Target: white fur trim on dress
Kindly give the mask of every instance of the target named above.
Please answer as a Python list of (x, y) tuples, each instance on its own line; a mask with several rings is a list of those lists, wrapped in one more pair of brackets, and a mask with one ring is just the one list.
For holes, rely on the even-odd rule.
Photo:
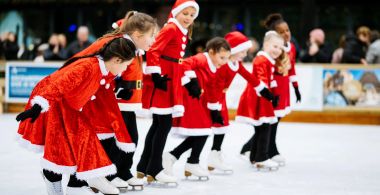
[(276, 80), (272, 80), (270, 84), (270, 87), (273, 88), (277, 87), (278, 86)]
[(31, 106), (35, 105), (33, 104), (37, 104), (42, 107), (41, 113), (47, 112), (49, 109), (49, 101), (43, 97), (42, 96), (38, 96), (38, 94), (36, 97), (35, 95), (31, 101)]
[(113, 137), (116, 135), (113, 133), (98, 133), (96, 134), (99, 140), (105, 140)]
[(186, 76), (183, 76), (181, 79), (181, 85), (183, 86), (190, 82), (190, 78)]
[(261, 92), (264, 88), (268, 88), (267, 87), (264, 82), (263, 83), (260, 79), (260, 82), (258, 86), (254, 87), (255, 90), (257, 95), (260, 97), (261, 97), (260, 91)]
[(287, 44), (288, 45), (284, 46), (284, 51), (288, 53), (289, 52), (290, 52), (292, 46), (290, 42), (287, 42)]
[(120, 142), (116, 139), (116, 144), (120, 150), (121, 150), (127, 153), (134, 152), (136, 149), (136, 145), (134, 143), (130, 143)]
[(31, 143), (29, 140), (24, 139), (21, 135), (17, 133), (16, 137), (15, 138), (16, 142), (19, 143), (20, 146), (30, 151), (37, 153), (42, 153), (44, 150), (44, 145), (39, 145)]
[(187, 71), (184, 72), (184, 73), (187, 77), (192, 78), (196, 78), (196, 74), (195, 71), (191, 70)]
[(167, 108), (163, 108), (153, 107), (150, 108), (151, 113), (161, 115), (165, 115), (177, 113), (182, 113), (183, 115), (184, 110), (184, 106), (182, 105), (175, 105), (175, 106)]
[(298, 77), (295, 75), (293, 75), (289, 77), (290, 82), (298, 82)]
[(273, 65), (275, 64), (275, 60), (266, 52), (263, 51), (259, 51), (257, 54), (257, 56), (263, 56), (269, 60)]
[(44, 158), (42, 158), (40, 163), (42, 168), (53, 172), (59, 174), (74, 174), (76, 172), (77, 168), (77, 166), (69, 166), (59, 165), (48, 160)]
[(171, 14), (172, 12), (173, 17), (174, 17), (184, 9), (188, 7), (193, 7), (197, 10), (196, 11), (194, 18), (196, 18), (198, 16), (199, 12), (199, 5), (194, 1), (189, 1), (185, 2), (176, 7), (177, 8), (172, 9)]
[(118, 103), (118, 104), (120, 111), (134, 111), (141, 110), (142, 108), (142, 103)]
[(210, 110), (216, 110), (220, 111), (222, 109), (222, 105), (218, 102), (214, 103), (207, 103), (207, 108)]
[(116, 174), (116, 166), (113, 164), (106, 166), (91, 170), (87, 171), (79, 172), (76, 173), (76, 177), (80, 180), (86, 180), (98, 177), (103, 177), (112, 175)]
[(137, 117), (144, 118), (152, 118), (152, 114), (150, 110), (148, 109), (143, 108), (140, 110), (136, 110), (135, 113)]
[(291, 112), (291, 108), (289, 107), (284, 108), (286, 109), (279, 110), (275, 110), (274, 112), (276, 117), (281, 117), (281, 118), (286, 116), (287, 115)]
[(192, 128), (176, 127), (172, 127), (171, 130), (172, 134), (177, 137), (190, 136), (202, 136), (211, 135), (212, 133), (212, 132), (211, 128)]
[(102, 57), (98, 55), (96, 56), (98, 60), (99, 67), (103, 76), (107, 76), (109, 72), (110, 71), (107, 71), (105, 63)]
[(204, 54), (207, 60), (208, 66), (210, 70), (212, 73), (216, 73), (216, 69), (217, 70), (215, 65), (213, 64), (211, 59), (208, 53), (206, 52), (202, 53)]
[(239, 67), (239, 65), (238, 61), (234, 62), (230, 61), (227, 63), (230, 69), (235, 72), (238, 71)]
[(274, 123), (278, 122), (278, 120), (276, 116), (270, 117), (261, 117), (257, 120), (253, 119), (249, 117), (241, 116), (236, 116), (235, 121), (237, 122), (244, 123), (255, 126), (259, 126), (263, 124), (264, 123), (274, 124)]
[(238, 45), (233, 48), (231, 48), (231, 55), (233, 55), (240, 52), (244, 50), (250, 49), (253, 45), (252, 46), (252, 41), (250, 40), (247, 41), (242, 43)]
[[(180, 30), (183, 34), (183, 35), (187, 35), (188, 31), (189, 30), (185, 28), (178, 22), (179, 21), (174, 18), (170, 18), (168, 21), (168, 23), (170, 22), (175, 24)], [(185, 42), (184, 40), (183, 42)]]
[(156, 73), (161, 74), (161, 67), (159, 66), (146, 66), (145, 71), (146, 74), (151, 74)]
[(212, 130), (215, 135), (227, 134), (226, 133), (228, 132), (229, 128), (229, 126), (223, 126), (221, 127), (212, 127)]

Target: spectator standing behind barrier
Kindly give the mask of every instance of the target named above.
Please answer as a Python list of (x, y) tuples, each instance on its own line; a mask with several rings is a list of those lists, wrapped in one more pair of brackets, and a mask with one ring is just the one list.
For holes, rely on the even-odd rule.
[(309, 35), (309, 42), (307, 43), (308, 49), (302, 54), (300, 59), (302, 62), (306, 62), (308, 63), (312, 62), (317, 63), (329, 63), (331, 62), (332, 52), (331, 46), (325, 41), (325, 34), (323, 30), (318, 28), (313, 30), (312, 30)]
[(366, 55), (366, 60), (368, 64), (380, 64), (380, 34), (377, 30), (373, 30), (372, 32), (371, 30), (371, 45), (370, 45)]
[(48, 48), (43, 52), (43, 56), (45, 61), (54, 60), (58, 61), (61, 60), (65, 60), (66, 58), (65, 54), (63, 51), (63, 49), (59, 42), (58, 34), (52, 34), (49, 39), (48, 45), (49, 44)]
[(78, 29), (77, 34), (77, 40), (71, 43), (70, 44), (67, 48), (67, 53), (66, 57), (69, 58), (73, 56), (75, 54), (79, 52), (88, 47), (91, 43), (88, 39), (89, 35), (89, 32), (88, 27), (84, 26), (80, 26)]
[(367, 65), (366, 56), (366, 52), (370, 43), (370, 30), (368, 27), (362, 26), (363, 27), (359, 27), (356, 33), (356, 37), (353, 33), (349, 32), (346, 36), (346, 42), (343, 55), (342, 62), (343, 63), (360, 63), (366, 65)]
[(333, 53), (332, 59), (331, 63), (341, 63), (342, 61), (343, 54), (345, 45), (346, 36), (344, 35), (343, 34), (340, 38), (339, 43), (339, 48), (336, 49)]
[(1, 39), (1, 46), (0, 46), (6, 60), (15, 60), (17, 59), (17, 55), (19, 48), (16, 37), (15, 33), (11, 32), (7, 32), (3, 34), (2, 35), (0, 39)]

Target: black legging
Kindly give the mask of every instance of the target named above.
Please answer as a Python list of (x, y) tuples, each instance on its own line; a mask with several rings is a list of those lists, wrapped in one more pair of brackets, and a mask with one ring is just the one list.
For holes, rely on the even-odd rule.
[[(43, 169), (43, 173), (46, 179), (50, 181), (51, 182), (57, 182), (62, 180), (62, 174), (58, 174), (51, 171), (49, 171), (45, 169)], [(87, 186), (87, 183), (84, 181), (79, 180), (74, 176), (76, 175), (70, 175), (70, 177), (68, 185), (70, 187), (78, 187)]]
[[(244, 144), (240, 152), (240, 154), (244, 154), (246, 152), (250, 151), (252, 146), (253, 141), (255, 138), (255, 132), (250, 139)], [(256, 127), (254, 126), (253, 126), (254, 128)]]
[(179, 159), (181, 155), (185, 152), (190, 149), (192, 149), (191, 154), (187, 161), (188, 163), (193, 164), (198, 164), (200, 155), (205, 144), (208, 136), (188, 136), (183, 142), (170, 152), (170, 153), (178, 159)]
[(271, 132), (269, 123), (265, 123), (263, 124), (255, 127), (255, 134), (252, 141), (250, 159), (251, 161), (260, 162), (264, 161), (268, 159), (269, 159), (268, 153), (269, 147), (270, 136)]
[(278, 118), (278, 122), (271, 125), (270, 141), (268, 154), (269, 156), (269, 158), (271, 158), (279, 154), (280, 154), (277, 148), (276, 139), (277, 130), (279, 122), (280, 122), (281, 118)]
[(225, 135), (226, 134), (215, 134), (213, 140), (213, 144), (211, 150), (221, 151), (221, 146), (223, 142)]
[(150, 175), (154, 177), (163, 170), (162, 163), (162, 155), (165, 145), (168, 134), (172, 126), (172, 114), (166, 115), (161, 115), (153, 114), (153, 121), (152, 125), (149, 130), (145, 140), (145, 144), (143, 152), (139, 163), (137, 166), (137, 171)]

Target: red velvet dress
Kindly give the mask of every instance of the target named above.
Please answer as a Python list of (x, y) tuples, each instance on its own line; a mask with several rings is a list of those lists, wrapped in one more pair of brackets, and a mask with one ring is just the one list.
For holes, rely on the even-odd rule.
[[(42, 162), (42, 168), (58, 173), (72, 174), (76, 172), (78, 179), (86, 179), (114, 174), (116, 169), (109, 159), (98, 139), (91, 121), (95, 120), (92, 117), (102, 114), (102, 112), (98, 112), (91, 115), (86, 114), (86, 110), (102, 98), (100, 95), (96, 96), (101, 89), (106, 87), (110, 77), (105, 69), (104, 62), (96, 57), (91, 57), (78, 60), (72, 64), (57, 71), (41, 80), (33, 90), (26, 108), (29, 109), (33, 104), (37, 103), (43, 108), (41, 114), (34, 123), (30, 123), (30, 118), (20, 123), (18, 131), (21, 140), (24, 145), (33, 148), (43, 149), (44, 154)], [(125, 141), (131, 143), (129, 135), (125, 135)], [(109, 122), (111, 117), (103, 116)]]
[[(265, 123), (273, 124), (277, 122), (277, 117), (275, 116), (273, 107), (271, 102), (264, 98), (258, 96), (252, 85), (248, 83), (248, 84), (242, 95), (240, 99), (239, 104), (237, 111), (236, 121), (251, 124), (249, 125), (259, 126)], [(275, 60), (270, 57), (266, 52), (260, 51), (257, 56), (253, 62), (253, 73), (260, 81), (264, 82), (266, 86), (275, 86), (275, 82), (273, 80), (274, 66)]]
[(184, 136), (200, 136), (209, 135), (213, 132), (211, 130), (212, 122), (210, 116), (210, 112), (207, 107), (208, 97), (210, 93), (212, 87), (212, 82), (215, 78), (216, 69), (207, 53), (201, 53), (184, 60), (183, 65), (188, 67), (195, 72), (196, 77), (203, 92), (201, 95), (199, 100), (190, 96), (186, 90), (183, 94), (183, 100), (185, 109), (184, 116), (178, 118), (174, 118), (171, 132), (175, 135)]

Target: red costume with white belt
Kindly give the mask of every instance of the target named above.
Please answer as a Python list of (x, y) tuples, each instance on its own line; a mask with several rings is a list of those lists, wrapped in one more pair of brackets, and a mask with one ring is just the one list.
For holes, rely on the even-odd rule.
[[(237, 111), (236, 121), (241, 122), (247, 123), (251, 125), (258, 126), (262, 125), (263, 123), (267, 123), (272, 124), (277, 122), (277, 117), (275, 116), (273, 107), (271, 102), (264, 98), (258, 96), (252, 85), (249, 82), (246, 88), (241, 96), (239, 104)], [(267, 52), (259, 51), (253, 63), (253, 73), (260, 81), (264, 82), (266, 86), (275, 86), (275, 82), (273, 81), (273, 77), (275, 60), (269, 56)]]
[[(31, 124), (30, 119), (21, 122), (18, 131), (22, 143), (27, 146), (45, 152), (41, 164), (43, 168), (61, 174), (65, 173), (70, 174), (76, 173), (77, 178), (85, 180), (95, 177), (99, 177), (109, 175), (116, 173), (116, 169), (109, 159), (98, 139), (93, 127), (94, 117), (101, 116), (102, 120), (110, 125), (118, 138), (120, 138), (120, 142), (128, 143), (132, 143), (130, 137), (121, 130), (119, 132), (114, 122), (116, 117), (100, 111), (91, 114), (86, 114), (86, 110), (91, 108), (96, 102), (102, 99), (101, 95), (96, 96), (101, 89), (109, 87), (108, 83), (113, 79), (106, 70), (104, 61), (98, 57), (91, 57), (77, 60), (71, 64), (57, 71), (41, 80), (33, 90), (26, 108), (29, 109), (32, 105), (37, 104), (42, 107), (42, 112), (35, 122)], [(107, 131), (110, 129), (102, 125)], [(109, 104), (109, 102), (101, 102), (105, 104)], [(116, 102), (113, 107), (117, 107)]]
[(273, 93), (275, 96), (279, 96), (279, 100), (278, 105), (275, 109), (275, 115), (278, 117), (283, 117), (290, 113), (291, 112), (290, 103), (290, 93), (289, 82), (291, 82), (294, 86), (298, 86), (297, 80), (296, 77), (295, 65), (296, 61), (296, 49), (293, 43), (288, 42), (286, 48), (285, 46), (285, 51), (289, 56), (291, 67), (286, 75), (282, 74), (277, 71), (277, 69), (275, 70), (274, 79), (277, 83), (277, 87), (273, 88)]

